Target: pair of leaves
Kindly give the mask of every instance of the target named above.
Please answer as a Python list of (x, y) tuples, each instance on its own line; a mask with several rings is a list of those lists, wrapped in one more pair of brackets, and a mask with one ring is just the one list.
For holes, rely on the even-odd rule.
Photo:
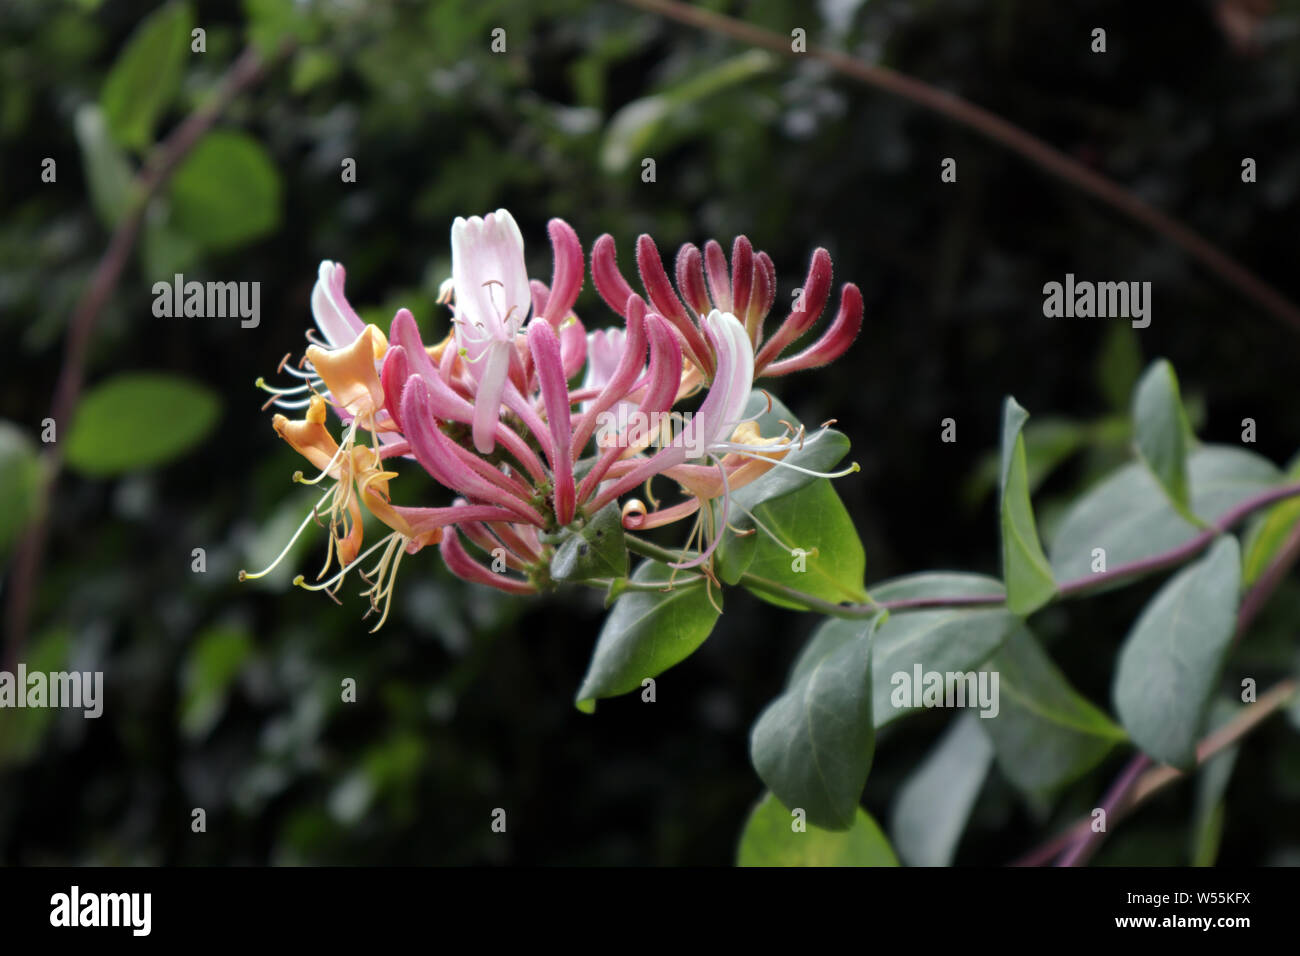
[(142, 151), (152, 144), (157, 121), (178, 95), (190, 46), (194, 15), (189, 3), (175, 2), (164, 5), (141, 21), (112, 66), (103, 86), (100, 102), (104, 117), (115, 141), (122, 146)]
[[(169, 182), (166, 195), (156, 201), (145, 224), (143, 248), (150, 271), (161, 276), (192, 266), (201, 249), (223, 251), (273, 232), (279, 226), (282, 188), (279, 174), (265, 149), (253, 138), (238, 131), (220, 130), (206, 134), (182, 161)], [(157, 123), (178, 97), (189, 56), (194, 15), (189, 3), (165, 4), (141, 22), (116, 60), (105, 81), (98, 108), (86, 105), (78, 113), (75, 124), (92, 201), (102, 222), (110, 227), (118, 222), (133, 202), (133, 171), (124, 149), (142, 153), (154, 144)]]

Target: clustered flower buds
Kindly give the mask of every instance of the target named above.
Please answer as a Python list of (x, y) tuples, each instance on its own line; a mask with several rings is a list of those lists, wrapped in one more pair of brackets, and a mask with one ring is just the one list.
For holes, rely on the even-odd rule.
[[(625, 529), (655, 528), (699, 513), (712, 530), (716, 499), (725, 528), (732, 493), (783, 462), (790, 451), (816, 439), (797, 428), (766, 438), (745, 412), (755, 379), (825, 365), (844, 353), (862, 326), (862, 296), (854, 284), (843, 285), (836, 315), (818, 339), (794, 355), (781, 356), (819, 320), (831, 293), (831, 257), (818, 248), (792, 312), (765, 338), (764, 325), (777, 297), (773, 260), (741, 236), (734, 241), (730, 264), (718, 242), (683, 246), (677, 255), (675, 288), (649, 235), (639, 237), (636, 256), (644, 298), (619, 273), (612, 236), (602, 235), (591, 251), (592, 278), (599, 296), (623, 319), (623, 327), (587, 333), (573, 310), (584, 281), (585, 265), (580, 239), (565, 221), (548, 223), (554, 262), (550, 286), (527, 276), (522, 235), (511, 214), (501, 209), (482, 218), (457, 219), (452, 228), (452, 276), (439, 299), (452, 308), (452, 331), (437, 345), (426, 346), (411, 311), (399, 309), (385, 333), (361, 321), (344, 296), (344, 268), (323, 261), (310, 303), (319, 332), (296, 367), (282, 361), (281, 370), (297, 380), (290, 388), (261, 385), (283, 411), (303, 413), (300, 420), (276, 413), (272, 426), (318, 473), (295, 481), (327, 487), (293, 538), (314, 522), (329, 529), (328, 555), (316, 583), (294, 583), (334, 595), (350, 572), (374, 558), (373, 567), (358, 571), (382, 626), (402, 556), (437, 544), (447, 567), (461, 578), (513, 593), (531, 593), (550, 586), (549, 565), (557, 532), (576, 527), (659, 474), (677, 483), (682, 500), (652, 512), (635, 499), (620, 508)], [(456, 497), (444, 506), (396, 505), (391, 492), (404, 462), (418, 466)], [(719, 536), (712, 533), (697, 552), (674, 567), (708, 567)], [(364, 512), (390, 530), (368, 548), (364, 546)], [(683, 424), (675, 436), (636, 426), (672, 415)], [(677, 404), (700, 395), (695, 412), (677, 413)], [(328, 425), (329, 409), (338, 420), (338, 440)]]

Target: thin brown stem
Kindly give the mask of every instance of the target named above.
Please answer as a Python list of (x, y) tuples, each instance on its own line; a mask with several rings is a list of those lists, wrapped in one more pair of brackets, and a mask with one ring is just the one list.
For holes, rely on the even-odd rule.
[(676, 0), (621, 0), (627, 4), (702, 30), (720, 34), (788, 57), (808, 56), (843, 74), (951, 119), (1016, 153), (1045, 172), (1097, 198), (1115, 210), (1166, 238), (1268, 313), (1300, 331), (1300, 308), (1274, 288), (1184, 223), (1154, 207), (1114, 181), (1066, 155), (1039, 138), (990, 111), (949, 92), (883, 66), (867, 63), (838, 51), (810, 44), (803, 54), (794, 51), (789, 37)]
[[(1158, 781), (1161, 787), (1182, 775), (1180, 771), (1167, 767), (1158, 767), (1139, 777), (1150, 766), (1151, 760), (1140, 752), (1129, 762), (1103, 798), (1102, 807), (1108, 825), (1124, 816), (1129, 808), (1155, 790), (1143, 790), (1143, 781)], [(1290, 532), (1277, 555), (1241, 600), (1233, 642), (1239, 641), (1300, 556), (1300, 524)], [(1097, 851), (1106, 831), (1094, 832), (1086, 818), (1043, 846), (1029, 853), (1013, 865), (1041, 865), (1054, 859), (1061, 850), (1060, 866), (1082, 865)], [(1198, 763), (1202, 763), (1233, 739), (1238, 730), (1244, 734), (1272, 711), (1258, 712), (1258, 707), (1273, 695), (1281, 694), (1278, 706), (1295, 691), (1295, 681), (1280, 684), (1229, 724), (1205, 738), (1198, 747)]]
[[(211, 99), (188, 116), (151, 154), (130, 187), (133, 200), (112, 233), (109, 242), (71, 316), (61, 367), (49, 413), (57, 428), (68, 429), (82, 389), (88, 348), (99, 316), (115, 290), (137, 241), (147, 205), (166, 183), (179, 164), (238, 94), (252, 86), (262, 75), (262, 58), (252, 46), (245, 49), (224, 75)], [(5, 614), (5, 665), (13, 666), (24, 644), (30, 610), (48, 540), (48, 509), (28, 526), (15, 553)], [(46, 500), (52, 500), (63, 463), (63, 444), (54, 440), (44, 450)]]

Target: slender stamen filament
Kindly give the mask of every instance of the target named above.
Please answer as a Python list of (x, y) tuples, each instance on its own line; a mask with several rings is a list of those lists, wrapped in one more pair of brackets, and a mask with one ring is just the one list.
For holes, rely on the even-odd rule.
[(395, 536), (399, 536), (399, 532), (391, 532), (362, 553), (327, 580), (319, 583), (307, 583), (304, 576), (300, 574), (294, 578), (293, 585), (310, 591), (324, 591), (332, 593), (332, 589), (343, 581), (347, 574), (356, 568), (376, 551), (390, 544), (390, 540)]
[(333, 492), (333, 488), (316, 503), (280, 553), (266, 568), (259, 572), (249, 573), (241, 569), (238, 576), (240, 581), (253, 580), (266, 576), (285, 558), (308, 525), (318, 518), (318, 511), (321, 506)]

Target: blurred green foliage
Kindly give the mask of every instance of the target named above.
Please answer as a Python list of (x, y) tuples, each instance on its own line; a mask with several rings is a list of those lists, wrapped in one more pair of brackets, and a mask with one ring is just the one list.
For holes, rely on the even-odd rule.
[[(1036, 413), (1024, 430), (1028, 485), (1049, 544), (1053, 505), (1116, 465), (1132, 441), (1124, 416), (1136, 375), (1154, 355), (1169, 356), (1205, 440), (1236, 443), (1244, 417), (1257, 419), (1261, 454), (1286, 462), (1300, 445), (1293, 393), (1297, 339), (1161, 241), (973, 134), (803, 60), (777, 60), (613, 4), (580, 0), (177, 3), (11, 0), (0, 11), (0, 322), (6, 341), (0, 400), (0, 490), (6, 499), (0, 546), (40, 503), (33, 469), (69, 317), (155, 143), (204, 102), (247, 41), (284, 58), (232, 107), (146, 212), (144, 236), (92, 340), (85, 415), (123, 373), (165, 373), (220, 401), (185, 411), (172, 394), (115, 402), (80, 442), (94, 475), (66, 474), (50, 507), (52, 536), (24, 657), (32, 667), (104, 670), (108, 700), (98, 721), (68, 712), (0, 712), (0, 861), (7, 863), (721, 863), (731, 861), (760, 788), (747, 759), (748, 727), (779, 690), (815, 622), (738, 594), (699, 654), (661, 677), (653, 706), (631, 695), (583, 716), (572, 705), (604, 612), (594, 591), (525, 602), (455, 582), (429, 553), (405, 562), (392, 620), (373, 636), (352, 593), (338, 606), (279, 577), (239, 586), (235, 573), (275, 555), (311, 504), (288, 478), (301, 464), (273, 433), (252, 383), (301, 348), (318, 261), (345, 263), (350, 301), (382, 326), (404, 305), (439, 339), (448, 319), (433, 302), (448, 271), (450, 220), (507, 206), (522, 223), (532, 274), (549, 279), (545, 220), (564, 216), (587, 243), (611, 231), (628, 265), (636, 235), (650, 231), (662, 249), (745, 233), (778, 264), (778, 302), (790, 302), (819, 243), (867, 300), (865, 332), (838, 366), (780, 382), (781, 399), (809, 422), (836, 416), (864, 470), (836, 484), (865, 541), (868, 580), (939, 566), (997, 573), (996, 449), (1004, 393)], [(1299, 181), (1300, 8), (1278, 2), (1249, 51), (1228, 41), (1212, 2), (1082, 3), (755, 0), (707, 5), (883, 63), (996, 110), (1177, 215), (1299, 300), (1294, 260)], [(1277, 721), (1249, 739), (1226, 782), (1174, 788), (1121, 827), (1099, 862), (1181, 863), (1215, 856), (1223, 863), (1300, 863), (1300, 757), (1295, 730)], [(1123, 758), (1116, 751), (1061, 798), (1024, 799), (1000, 769), (983, 784), (956, 862), (1002, 863), (1091, 806)], [(1154, 583), (1042, 614), (1035, 627), (1078, 692), (1105, 706), (1117, 648)], [(1140, 335), (1092, 320), (1044, 320), (1040, 287), (1065, 273), (1154, 282), (1153, 324)], [(151, 287), (177, 270), (199, 281), (260, 281), (262, 322), (154, 317)], [(864, 805), (878, 821), (947, 726), (948, 714), (930, 713), (881, 729)], [(1241, 650), (1262, 679), (1294, 670), (1300, 588), (1286, 583)], [(591, 329), (608, 321), (589, 283), (577, 308)], [(323, 551), (317, 538), (293, 555), (308, 576)], [(1107, 26), (1111, 53), (1087, 52), (1094, 25)], [(939, 161), (959, 158), (959, 183), (940, 184)], [(1240, 183), (1241, 157), (1258, 159), (1259, 183)], [(938, 440), (946, 416), (958, 419), (958, 442)], [(207, 810), (207, 834), (190, 832), (192, 808)], [(190, 23), (205, 30), (205, 52), (191, 52)], [(656, 159), (656, 182), (642, 182), (639, 158)], [(489, 828), (496, 807), (509, 813), (505, 835)], [(493, 29), (506, 30), (506, 52), (491, 52)], [(341, 701), (344, 680), (356, 680), (356, 703)]]

